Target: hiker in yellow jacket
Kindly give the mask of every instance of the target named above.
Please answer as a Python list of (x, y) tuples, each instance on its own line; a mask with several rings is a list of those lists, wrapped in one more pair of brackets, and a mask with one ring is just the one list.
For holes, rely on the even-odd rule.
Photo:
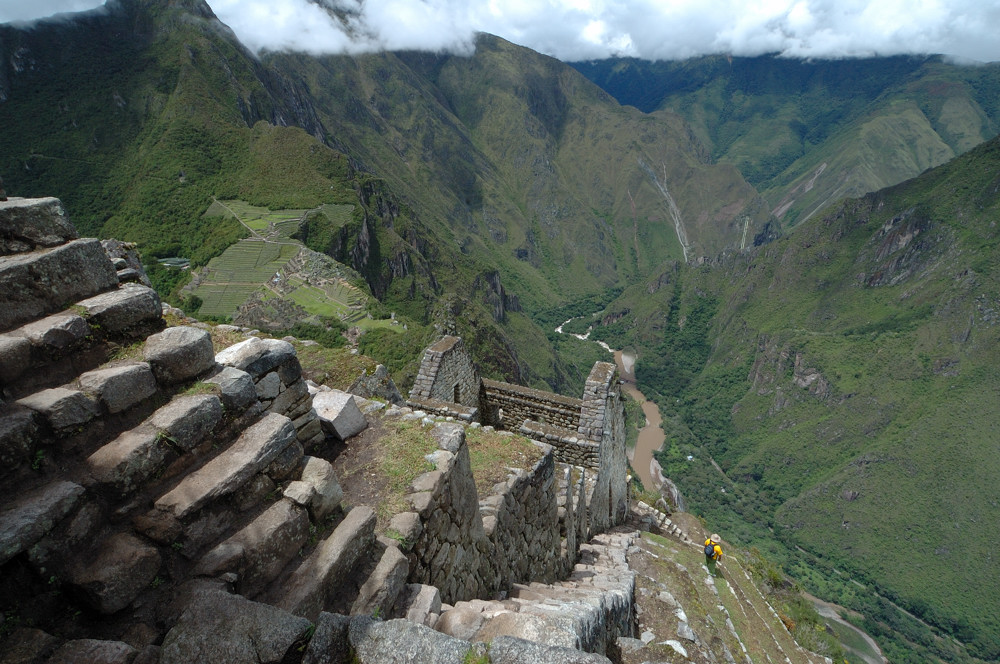
[(706, 562), (709, 572), (712, 576), (718, 576), (717, 569), (717, 564), (723, 554), (720, 544), (721, 540), (718, 534), (713, 533), (710, 538), (705, 541), (704, 550), (706, 558)]

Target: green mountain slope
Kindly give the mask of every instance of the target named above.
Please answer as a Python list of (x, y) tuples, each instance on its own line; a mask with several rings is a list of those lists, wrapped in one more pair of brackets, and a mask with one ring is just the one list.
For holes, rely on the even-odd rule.
[(576, 68), (624, 103), (649, 111), (669, 108), (687, 119), (718, 160), (734, 164), (761, 191), (785, 227), (801, 222), (843, 196), (858, 196), (901, 182), (960, 154), (997, 133), (1000, 120), (1000, 65), (962, 66), (943, 61), (940, 57), (903, 57), (821, 61), (800, 61), (767, 56), (747, 58), (708, 57), (678, 62), (649, 62), (625, 59), (574, 64)]
[(295, 236), (360, 273), (374, 296), (422, 330), (412, 347), (422, 348), (422, 335), (450, 331), (464, 335), (490, 375), (560, 388), (581, 372), (556, 354), (547, 337), (526, 315), (638, 281), (664, 260), (709, 255), (770, 237), (768, 207), (732, 166), (711, 164), (703, 147), (680, 117), (666, 112), (648, 115), (622, 107), (567, 65), (485, 35), (473, 57), (429, 56), (410, 53), (320, 57), (276, 53), (254, 58), (199, 0), (115, 0), (102, 10), (25, 29), (0, 25), (0, 167), (12, 195), (60, 195), (83, 232), (136, 241), (147, 256), (185, 255), (196, 268), (247, 233), (232, 217), (203, 215), (213, 200), (239, 200), (270, 209), (313, 209), (323, 205), (354, 205), (348, 222), (312, 215)]
[(994, 139), (947, 164), (898, 186), (835, 206), (773, 243), (701, 268), (667, 272), (648, 287), (660, 308), (639, 304), (640, 295), (627, 292), (604, 312), (631, 311), (608, 328), (659, 329), (659, 337), (641, 344), (637, 375), (644, 393), (657, 396), (669, 430), (661, 464), (696, 509), (739, 539), (773, 550), (775, 539), (785, 544), (785, 562), (815, 593), (866, 614), (865, 627), (882, 641), (893, 661), (995, 661), (1000, 655), (1000, 578), (993, 571), (993, 544), (1000, 536), (1000, 508), (995, 489), (1000, 470), (996, 449), (1000, 420), (995, 404), (1000, 385), (1000, 139)]

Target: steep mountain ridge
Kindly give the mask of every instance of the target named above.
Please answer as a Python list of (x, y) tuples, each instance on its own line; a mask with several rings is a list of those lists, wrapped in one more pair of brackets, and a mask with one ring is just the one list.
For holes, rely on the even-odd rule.
[(559, 387), (579, 372), (557, 357), (543, 333), (516, 307), (496, 309), (498, 296), (532, 313), (638, 280), (668, 258), (693, 258), (768, 237), (769, 214), (762, 200), (732, 166), (711, 164), (698, 140), (679, 117), (665, 112), (650, 116), (620, 106), (568, 66), (487, 35), (471, 57), (385, 53), (355, 57), (273, 53), (253, 57), (201, 1), (115, 0), (101, 10), (22, 27), (0, 26), (6, 102), (0, 103), (0, 166), (11, 192), (23, 196), (58, 190), (84, 231), (137, 241), (147, 257), (185, 255), (197, 268), (246, 233), (232, 218), (201, 216), (214, 198), (243, 200), (271, 208), (313, 208), (326, 203), (356, 205), (354, 217), (344, 225), (311, 228), (311, 236), (337, 239), (322, 249), (363, 275), (372, 293), (416, 324), (462, 333), (494, 375)]
[(942, 163), (997, 134), (1000, 109), (996, 103), (1000, 71), (998, 64), (960, 65), (938, 56), (911, 56), (807, 61), (769, 56), (752, 57), (709, 56), (678, 62), (649, 62), (627, 59), (574, 63), (575, 67), (618, 99), (646, 111), (668, 108), (684, 116), (711, 151), (713, 158), (733, 164), (761, 191), (784, 226), (796, 225), (842, 197), (858, 196), (898, 183)]

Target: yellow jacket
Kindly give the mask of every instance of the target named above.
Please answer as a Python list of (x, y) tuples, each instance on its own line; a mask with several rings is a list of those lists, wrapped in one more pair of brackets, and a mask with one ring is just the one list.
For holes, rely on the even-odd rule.
[(720, 560), (723, 554), (720, 544), (714, 542), (710, 539), (707, 539), (704, 544), (706, 547), (714, 544), (714, 553), (711, 557), (711, 559), (716, 560)]

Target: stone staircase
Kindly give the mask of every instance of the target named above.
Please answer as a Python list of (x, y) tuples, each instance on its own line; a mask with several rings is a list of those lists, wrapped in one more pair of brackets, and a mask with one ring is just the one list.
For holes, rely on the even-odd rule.
[[(326, 440), (293, 348), (289, 342), (252, 337), (216, 353), (209, 331), (195, 327), (165, 327), (159, 297), (146, 285), (119, 282), (119, 276), (132, 278), (137, 271), (113, 262), (97, 240), (80, 240), (57, 199), (11, 199), (0, 206), (0, 411), (0, 592), (6, 596), (3, 631), (15, 644), (34, 643), (40, 648), (27, 661), (42, 661), (59, 642), (58, 658), (100, 662), (106, 656), (129, 661), (143, 650), (159, 656), (158, 644), (178, 616), (164, 615), (161, 606), (187, 594), (197, 579), (218, 579), (247, 598), (259, 598), (314, 620), (326, 608), (369, 612), (395, 605), (396, 596), (386, 597), (384, 578), (399, 577), (397, 595), (407, 578), (398, 550), (375, 541), (371, 508), (340, 509), (342, 492), (328, 460), (305, 454)], [(19, 623), (74, 637), (64, 642), (36, 629), (17, 629)], [(335, 526), (328, 538), (318, 541), (317, 533)], [(52, 610), (67, 599), (72, 612)]]

